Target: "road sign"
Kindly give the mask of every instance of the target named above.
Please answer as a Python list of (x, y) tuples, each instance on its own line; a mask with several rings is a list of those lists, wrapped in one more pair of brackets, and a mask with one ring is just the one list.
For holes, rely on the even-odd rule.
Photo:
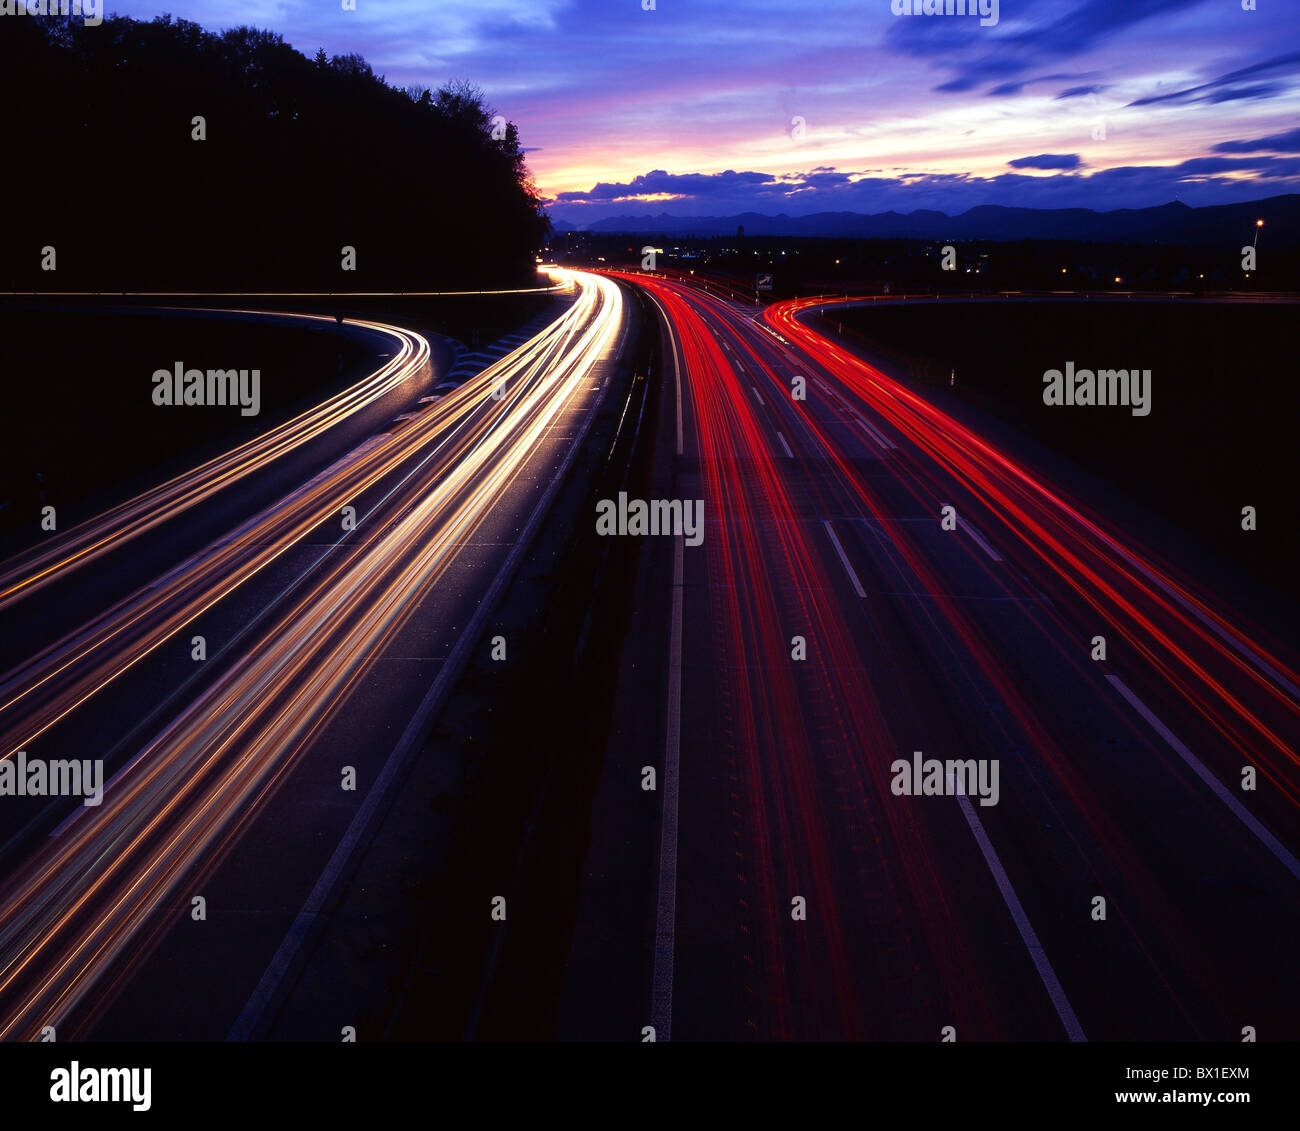
[(756, 278), (755, 290), (760, 291), (772, 291), (773, 287), (773, 275), (770, 273), (757, 273)]

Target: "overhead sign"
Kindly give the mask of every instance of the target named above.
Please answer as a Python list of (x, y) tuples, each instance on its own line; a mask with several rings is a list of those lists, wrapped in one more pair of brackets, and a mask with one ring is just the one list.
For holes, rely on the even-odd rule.
[(773, 288), (773, 275), (770, 273), (757, 273), (756, 279), (755, 289), (759, 291), (771, 291)]

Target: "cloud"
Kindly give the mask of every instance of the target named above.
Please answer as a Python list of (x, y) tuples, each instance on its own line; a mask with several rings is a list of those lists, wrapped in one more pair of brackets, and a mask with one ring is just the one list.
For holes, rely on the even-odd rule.
[(1154, 95), (1133, 101), (1129, 105), (1134, 107), (1173, 102), (1187, 103), (1204, 101), (1219, 102), (1234, 100), (1232, 92), (1237, 91), (1237, 97), (1264, 97), (1276, 92), (1276, 88), (1272, 91), (1265, 91), (1266, 84), (1242, 86), (1245, 80), (1272, 73), (1290, 74), (1300, 70), (1300, 52), (1293, 52), (1242, 68), (1205, 83), (1160, 95)]
[(1078, 155), (1048, 155), (1021, 159), (1010, 164), (1058, 170), (1047, 175), (1011, 172), (985, 177), (964, 173), (903, 172), (890, 177), (832, 171), (823, 167), (803, 173), (726, 172), (717, 174), (671, 174), (660, 169), (623, 183), (598, 183), (589, 191), (562, 193), (556, 201), (562, 221), (585, 223), (610, 216), (643, 214), (646, 198), (668, 191), (675, 193), (669, 212), (678, 217), (732, 215), (744, 212), (799, 215), (830, 211), (864, 212), (935, 210), (955, 215), (982, 204), (1007, 204), (1043, 208), (1140, 208), (1179, 200), (1195, 206), (1254, 200), (1269, 195), (1300, 191), (1300, 158), (1264, 156), (1203, 156), (1164, 166), (1123, 166), (1086, 173), (1072, 163)]
[(1064, 12), (1055, 0), (1024, 0), (1016, 6), (1015, 19), (1004, 18), (996, 28), (970, 28), (964, 19), (925, 20), (901, 19), (886, 35), (891, 45), (911, 55), (936, 60), (937, 65), (954, 68), (955, 76), (934, 88), (941, 92), (964, 92), (998, 77), (1004, 81), (988, 92), (993, 95), (1016, 93), (1010, 80), (1049, 61), (1083, 55), (1144, 22), (1167, 16), (1180, 16), (1209, 0), (1082, 0)]
[(1207, 157), (1195, 158), (1184, 161), (1176, 168), (1188, 174), (1235, 172), (1248, 171), (1262, 178), (1292, 177), (1300, 174), (1300, 158), (1279, 158), (1258, 156), (1245, 158)]
[[(608, 0), (362, 0), (356, 12), (339, 12), (336, 0), (114, 0), (114, 8), (145, 20), (165, 9), (217, 28), (239, 22), (271, 26), (302, 52), (361, 53), (392, 83), (434, 85), (461, 76), (482, 86), (496, 109), (518, 125), (536, 183), (549, 196), (571, 189), (560, 209), (629, 211), (625, 201), (672, 198), (674, 211), (711, 202), (745, 208), (873, 207), (877, 198), (910, 207), (915, 198), (964, 207), (967, 197), (1022, 191), (1016, 182), (901, 174), (962, 168), (964, 152), (984, 173), (1023, 176), (1025, 191), (1074, 205), (1113, 206), (1095, 199), (1102, 186), (1132, 186), (1139, 203), (1161, 203), (1179, 192), (1247, 194), (1246, 172), (1206, 174), (1191, 187), (1174, 171), (1099, 180), (1092, 168), (996, 168), (1008, 152), (1079, 149), (1090, 164), (1133, 158), (1166, 169), (1208, 150), (1202, 142), (1290, 129), (1282, 101), (1263, 125), (1236, 124), (1290, 84), (1297, 65), (1281, 52), (1300, 50), (1300, 2), (1270, 3), (1268, 17), (1242, 14), (1237, 0), (1002, 0), (999, 24), (982, 28), (977, 18), (894, 18), (887, 0), (822, 0), (806, 6), (783, 0), (699, 0), (644, 13), (633, 0), (612, 5)], [(711, 181), (691, 181), (646, 164), (676, 169), (730, 170)], [(1104, 113), (1113, 142), (1095, 151), (1086, 139)], [(809, 134), (799, 150), (788, 136), (793, 115), (805, 116)], [(1196, 103), (1196, 115), (1162, 113), (1182, 101)], [(1134, 97), (1153, 104), (1135, 111), (1122, 108)]]
[(1226, 153), (1234, 153), (1264, 151), (1270, 151), (1286, 153), (1300, 153), (1300, 126), (1295, 129), (1250, 140), (1233, 140), (1220, 143), (1213, 147), (1215, 152)]
[[(973, 89), (993, 80), (1017, 74), (1025, 69), (1025, 65), (1020, 61), (1010, 56), (999, 56), (988, 57), (968, 63), (956, 77), (933, 88), (936, 92), (962, 92)], [(1013, 82), (1003, 82), (996, 89), (1006, 90), (1018, 86)], [(1018, 85), (1022, 86), (1033, 80), (1021, 80)]]
[(1062, 91), (1056, 95), (1056, 100), (1062, 100), (1094, 94), (1102, 92), (1106, 87), (1097, 83), (1092, 85), (1085, 85), (1075, 86)]
[[(582, 202), (615, 201), (638, 197), (670, 195), (681, 198), (701, 200), (734, 193), (743, 189), (781, 184), (781, 178), (768, 173), (727, 171), (714, 174), (671, 174), (663, 170), (654, 170), (624, 183), (599, 182), (589, 190), (557, 193), (556, 200), (563, 203)], [(808, 173), (807, 177), (816, 178), (827, 174)]]
[[(1024, 88), (1031, 85), (1075, 79), (1086, 76), (1077, 74), (1055, 73), (1007, 81), (990, 88), (986, 93), (990, 96), (1000, 97), (1020, 94)], [(1067, 89), (1055, 96), (1057, 100), (1070, 98), (1098, 92), (1106, 88), (1102, 85), (1079, 85)]]
[(1166, 15), (1180, 15), (1205, 0), (1088, 0), (1060, 17), (1010, 37), (1010, 42), (1024, 54), (1054, 57), (1079, 55), (1142, 22)]
[(1080, 168), (1083, 163), (1081, 157), (1077, 154), (1042, 154), (1034, 156), (1029, 156), (1011, 160), (1006, 163), (1013, 168), (1034, 168), (1052, 170), (1070, 170)]
[(1284, 92), (1287, 88), (1286, 84), (1274, 82), (1264, 83), (1213, 92), (1200, 100), (1216, 104), (1234, 101), (1268, 99)]

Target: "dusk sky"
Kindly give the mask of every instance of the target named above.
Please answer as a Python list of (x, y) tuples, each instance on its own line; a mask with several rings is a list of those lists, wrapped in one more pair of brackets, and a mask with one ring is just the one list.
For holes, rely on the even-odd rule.
[(997, 26), (980, 27), (979, 17), (894, 15), (889, 0), (659, 0), (651, 12), (637, 0), (358, 0), (355, 13), (327, 0), (168, 0), (115, 6), (118, 13), (147, 19), (166, 10), (215, 30), (244, 23), (274, 30), (305, 54), (358, 52), (393, 85), (436, 85), (462, 77), (481, 85), (495, 109), (518, 124), (534, 178), (554, 218), (581, 225), (609, 215), (723, 215), (748, 210), (796, 215), (828, 210), (871, 212), (931, 208), (953, 213), (986, 203), (1109, 209), (1182, 202), (1199, 206), (1300, 191), (1300, 4), (1293, 0), (1258, 0), (1259, 11), (1242, 11), (1242, 0), (1000, 0)]

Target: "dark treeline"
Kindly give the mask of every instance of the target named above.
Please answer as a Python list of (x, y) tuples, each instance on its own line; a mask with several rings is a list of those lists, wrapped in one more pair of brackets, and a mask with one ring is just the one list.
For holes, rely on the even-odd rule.
[[(0, 289), (81, 290), (231, 289), (388, 290), (509, 285), (527, 280), (548, 226), (526, 171), (515, 125), (496, 118), (478, 90), (462, 81), (437, 90), (393, 88), (358, 55), (307, 58), (271, 32), (242, 27), (215, 34), (192, 22), (164, 16), (148, 22), (113, 16), (90, 28), (77, 18), (27, 17), (0, 20), (0, 86), (4, 107), (0, 143), (13, 197), (0, 246)], [(356, 248), (356, 271), (342, 270), (344, 245)], [(42, 270), (42, 247), (54, 247), (56, 271)], [(203, 117), (207, 140), (194, 140), (194, 117)]]

